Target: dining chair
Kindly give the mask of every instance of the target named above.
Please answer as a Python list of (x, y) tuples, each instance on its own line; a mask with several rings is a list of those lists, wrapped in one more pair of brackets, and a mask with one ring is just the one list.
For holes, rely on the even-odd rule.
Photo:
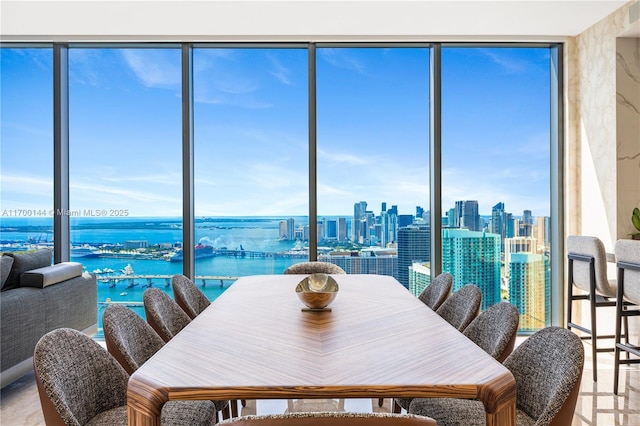
[(303, 262), (292, 265), (286, 269), (285, 268), (284, 274), (310, 274), (315, 273), (338, 274), (347, 274), (340, 266), (327, 262), (313, 261), (309, 261), (307, 262)]
[(219, 425), (248, 426), (368, 426), (437, 426), (435, 420), (426, 416), (408, 415), (402, 415), (390, 413), (365, 413), (343, 412), (300, 412), (294, 413), (244, 416), (231, 419), (219, 423)]
[[(503, 362), (513, 351), (515, 344), (519, 322), (519, 313), (516, 307), (507, 301), (503, 301), (491, 306), (481, 313), (464, 329), (463, 334), (499, 362)], [(407, 411), (413, 398), (395, 398), (393, 402), (393, 408), (394, 412), (399, 413), (403, 407)]]
[(171, 297), (161, 290), (157, 288), (147, 288), (143, 294), (143, 302), (146, 318), (148, 323), (166, 343), (172, 338), (192, 320), (189, 317)]
[[(640, 363), (640, 358), (628, 358), (630, 354), (640, 357), (640, 346), (629, 343), (628, 336), (625, 343), (622, 342), (622, 322), (632, 316), (640, 316), (640, 241), (636, 240), (618, 240), (615, 245), (615, 254), (617, 266), (617, 280), (616, 321), (614, 363), (614, 394), (618, 395), (619, 375), (620, 364), (636, 364)], [(625, 351), (627, 354), (627, 359), (620, 359), (621, 351)]]
[(451, 274), (445, 272), (440, 274), (434, 278), (432, 282), (422, 291), (418, 297), (423, 302), (433, 310), (437, 310), (442, 304), (451, 294), (453, 283), (453, 278)]
[[(34, 353), (34, 366), (36, 382), (45, 422), (48, 426), (69, 425), (82, 425), (127, 426), (127, 388), (129, 376), (116, 359), (90, 337), (76, 330), (68, 328), (59, 328), (46, 334), (38, 341)], [(168, 401), (163, 407), (161, 414), (161, 424), (166, 425), (211, 425), (215, 420), (215, 407), (211, 401)]]
[[(106, 346), (109, 353), (116, 359), (130, 376), (135, 371), (166, 344), (150, 325), (143, 320), (141, 316), (126, 306), (111, 304), (104, 310), (102, 322)], [(222, 413), (222, 418), (230, 418), (229, 401), (225, 400), (213, 400), (217, 412)]]
[(192, 319), (194, 318), (207, 308), (211, 303), (203, 292), (195, 285), (193, 281), (184, 275), (180, 274), (172, 275), (172, 287), (175, 301), (187, 314)]
[[(614, 346), (602, 348), (598, 347), (598, 339), (614, 339), (616, 335), (598, 335), (596, 309), (603, 307), (615, 307), (617, 290), (616, 281), (607, 278), (606, 253), (602, 241), (596, 237), (571, 235), (567, 237), (566, 246), (568, 262), (567, 309), (567, 329), (576, 329), (586, 334), (582, 339), (591, 341), (593, 372), (593, 380), (597, 382), (597, 352), (614, 352)], [(590, 327), (576, 323), (572, 316), (573, 301), (588, 301), (590, 310)], [(578, 294), (574, 293), (574, 287), (579, 290)]]
[(444, 319), (461, 332), (478, 316), (480, 310), (482, 299), (482, 292), (476, 285), (468, 284), (462, 287), (445, 300), (442, 305), (435, 311)]
[[(584, 349), (581, 339), (572, 331), (559, 327), (548, 327), (538, 331), (529, 337), (513, 351), (503, 364), (513, 374), (516, 384), (516, 425), (557, 426), (571, 424), (577, 400), (584, 363)], [(479, 426), (486, 424), (486, 413), (481, 401), (449, 398), (414, 398), (409, 407), (409, 413), (433, 417), (439, 425)]]

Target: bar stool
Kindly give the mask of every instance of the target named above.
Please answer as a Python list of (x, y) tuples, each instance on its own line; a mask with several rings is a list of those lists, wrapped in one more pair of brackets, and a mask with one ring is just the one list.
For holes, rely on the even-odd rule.
[[(620, 240), (616, 242), (615, 249), (617, 268), (617, 297), (614, 374), (614, 394), (618, 395), (619, 369), (620, 364), (636, 364), (640, 363), (640, 359), (628, 359), (630, 354), (640, 357), (640, 346), (630, 344), (627, 337), (626, 343), (621, 343), (621, 336), (622, 321), (624, 317), (626, 327), (627, 318), (631, 316), (640, 316), (640, 293), (640, 241), (634, 240)], [(620, 360), (621, 351), (627, 352), (627, 359)], [(627, 309), (633, 305), (636, 309)]]
[[(567, 329), (575, 328), (587, 334), (589, 334), (580, 338), (591, 340), (592, 346), (593, 380), (597, 382), (597, 352), (614, 352), (614, 346), (603, 348), (597, 348), (597, 339), (614, 339), (616, 335), (597, 335), (596, 307), (616, 307), (616, 281), (607, 279), (606, 266), (606, 254), (603, 243), (597, 237), (587, 236), (567, 236), (568, 268)], [(574, 300), (583, 301), (588, 300), (590, 308), (590, 329), (572, 321), (572, 304)], [(586, 293), (574, 294), (573, 290), (574, 286)], [(625, 330), (629, 329), (625, 321)]]

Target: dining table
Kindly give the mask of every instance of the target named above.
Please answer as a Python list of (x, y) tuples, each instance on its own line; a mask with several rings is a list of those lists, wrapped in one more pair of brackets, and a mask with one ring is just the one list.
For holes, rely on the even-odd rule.
[(307, 275), (274, 275), (242, 276), (135, 372), (130, 376), (127, 392), (128, 425), (159, 426), (162, 405), (169, 400), (214, 400), (356, 398), (431, 398), (444, 397), (478, 399), (484, 404), (487, 425), (516, 425), (516, 384), (511, 372), (434, 312), (391, 276), (362, 274), (332, 274), (339, 287), (338, 295), (328, 308), (320, 311), (308, 310), (297, 297), (295, 288)]

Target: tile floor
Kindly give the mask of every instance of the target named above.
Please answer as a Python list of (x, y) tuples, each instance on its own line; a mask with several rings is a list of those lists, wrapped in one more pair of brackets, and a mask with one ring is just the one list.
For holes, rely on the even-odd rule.
[[(613, 356), (610, 352), (598, 354), (598, 383), (592, 381), (592, 375), (589, 343), (585, 343), (585, 368), (581, 385), (581, 391), (577, 404), (572, 426), (623, 426), (640, 426), (640, 364), (624, 366), (621, 367), (619, 396), (615, 396), (612, 391), (613, 383)], [(1, 390), (0, 397), (0, 426), (29, 426), (44, 425), (44, 423), (33, 374), (31, 373)], [(285, 400), (261, 400), (257, 401), (247, 401), (247, 406), (242, 409), (242, 414), (256, 414), (281, 413), (287, 410), (289, 403)], [(390, 401), (386, 399), (383, 407), (378, 407), (377, 399), (349, 399), (344, 402), (344, 410), (349, 411), (368, 412), (390, 410)], [(301, 403), (305, 409), (313, 410), (336, 405), (337, 401), (327, 400), (305, 400), (294, 402), (298, 408)]]

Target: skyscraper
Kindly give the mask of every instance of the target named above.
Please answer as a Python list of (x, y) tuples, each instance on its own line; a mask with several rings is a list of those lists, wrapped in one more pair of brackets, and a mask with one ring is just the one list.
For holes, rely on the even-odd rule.
[(481, 231), (480, 217), (478, 211), (478, 202), (475, 200), (467, 200), (465, 201), (456, 201), (454, 211), (454, 227), (466, 228), (472, 231)]
[(550, 276), (547, 256), (539, 254), (517, 253), (511, 255), (511, 260), (509, 264), (509, 300), (518, 310), (520, 314), (520, 331), (533, 331), (546, 327), (550, 322)]
[(500, 202), (492, 207), (492, 212), (490, 232), (501, 236), (501, 245), (503, 251), (504, 249), (504, 245), (503, 241), (507, 236), (507, 218), (505, 212), (504, 203)]
[(363, 229), (361, 222), (366, 216), (367, 201), (361, 201), (354, 204), (353, 229), (353, 242), (359, 242), (364, 239), (364, 235), (362, 235)]
[(476, 285), (481, 289), (483, 297), (482, 306), (483, 310), (501, 300), (500, 287), (500, 271), (501, 265), (500, 236), (496, 234), (458, 229), (442, 229), (442, 235), (443, 258), (442, 271), (452, 274), (454, 281), (453, 291), (456, 291), (464, 285), (471, 283)]
[(397, 252), (398, 260), (398, 281), (409, 289), (409, 268), (415, 262), (422, 263), (430, 261), (430, 227), (425, 225), (412, 225), (405, 227), (398, 228)]

